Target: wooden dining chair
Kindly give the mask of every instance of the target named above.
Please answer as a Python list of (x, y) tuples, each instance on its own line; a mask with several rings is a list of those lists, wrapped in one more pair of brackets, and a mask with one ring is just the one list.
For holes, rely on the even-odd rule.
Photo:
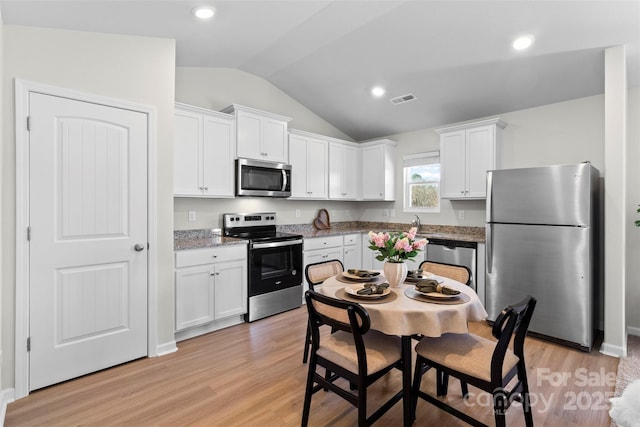
[[(367, 418), (367, 388), (394, 368), (403, 371), (412, 367), (405, 367), (402, 361), (400, 337), (386, 335), (378, 331), (370, 329), (370, 320), (367, 311), (359, 304), (329, 297), (310, 290), (305, 293), (306, 304), (309, 315), (312, 339), (301, 426), (307, 426), (309, 418), (312, 395), (322, 389), (334, 392), (358, 408), (358, 426), (367, 426), (371, 425), (402, 399), (403, 394), (401, 389)], [(338, 378), (346, 379), (352, 387), (345, 388), (335, 383)], [(320, 335), (320, 327), (330, 327), (336, 333)], [(316, 370), (320, 365), (330, 375), (324, 376)]]
[(438, 276), (443, 276), (468, 285), (471, 283), (472, 275), (470, 269), (465, 266), (431, 261), (423, 261), (418, 269), (432, 273)]
[[(535, 298), (528, 296), (521, 302), (504, 308), (493, 324), (492, 334), (498, 341), (491, 340), (472, 334), (445, 334), (437, 338), (423, 337), (415, 348), (417, 354), (414, 381), (412, 388), (414, 419), (418, 397), (425, 400), (474, 426), (486, 425), (437, 398), (420, 390), (421, 379), (424, 372), (433, 366), (438, 371), (457, 378), (462, 382), (467, 383), (493, 395), (495, 426), (505, 427), (505, 412), (514, 400), (521, 402), (523, 407), (526, 426), (533, 427), (533, 421), (529, 393), (524, 351), (524, 342), (536, 302)], [(509, 389), (507, 388), (516, 375), (518, 381)], [(508, 347), (513, 335), (513, 350)]]
[[(305, 277), (310, 289), (315, 291), (315, 286), (322, 284), (327, 278), (332, 277), (343, 272), (344, 271), (344, 267), (341, 261), (336, 259), (309, 264), (305, 268)], [(309, 350), (311, 343), (311, 335), (310, 328), (308, 325), (306, 334), (303, 358), (303, 363), (307, 363)]]

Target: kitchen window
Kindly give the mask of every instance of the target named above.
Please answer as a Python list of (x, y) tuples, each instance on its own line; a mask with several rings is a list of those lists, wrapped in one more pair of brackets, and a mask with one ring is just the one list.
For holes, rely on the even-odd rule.
[(407, 155), (403, 156), (404, 178), (404, 212), (440, 212), (440, 165), (439, 150), (430, 152)]

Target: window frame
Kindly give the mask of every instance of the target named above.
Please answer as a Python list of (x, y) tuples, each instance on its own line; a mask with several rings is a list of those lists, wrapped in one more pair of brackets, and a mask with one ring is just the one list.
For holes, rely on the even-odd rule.
[(411, 183), (408, 175), (411, 167), (432, 165), (436, 164), (440, 167), (440, 151), (430, 151), (432, 152), (427, 152), (405, 155), (403, 157), (403, 212), (428, 213), (437, 213), (441, 212), (441, 203), (442, 199), (441, 194), (441, 173), (438, 180), (425, 182), (426, 185), (432, 182), (437, 184), (438, 202), (437, 207), (414, 207), (410, 206), (410, 193)]

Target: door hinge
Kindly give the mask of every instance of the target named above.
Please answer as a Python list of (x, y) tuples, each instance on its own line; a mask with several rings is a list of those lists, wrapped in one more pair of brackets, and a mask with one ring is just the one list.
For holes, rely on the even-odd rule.
[(30, 131), (30, 116), (27, 116), (26, 121), (27, 131)]
[(29, 336), (27, 339), (27, 351), (28, 353), (31, 349), (31, 339)]
[(30, 241), (31, 237), (31, 228), (29, 225), (27, 228), (27, 241)]

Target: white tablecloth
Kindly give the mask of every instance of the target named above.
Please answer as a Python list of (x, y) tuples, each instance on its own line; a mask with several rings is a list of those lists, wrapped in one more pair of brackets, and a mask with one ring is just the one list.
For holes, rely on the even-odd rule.
[[(470, 297), (470, 301), (461, 304), (449, 305), (420, 301), (408, 297), (403, 293), (406, 287), (413, 288), (414, 284), (404, 284), (397, 288), (390, 288), (398, 296), (386, 303), (367, 303), (366, 299), (362, 299), (361, 304), (368, 312), (371, 320), (371, 328), (389, 335), (407, 336), (417, 334), (436, 338), (444, 333), (464, 333), (468, 332), (467, 322), (484, 320), (488, 315), (475, 292), (468, 286), (459, 282), (443, 277), (445, 285), (459, 290)], [(333, 277), (326, 280), (323, 285), (317, 288), (318, 292), (333, 297), (337, 297), (335, 292), (349, 285)]]

